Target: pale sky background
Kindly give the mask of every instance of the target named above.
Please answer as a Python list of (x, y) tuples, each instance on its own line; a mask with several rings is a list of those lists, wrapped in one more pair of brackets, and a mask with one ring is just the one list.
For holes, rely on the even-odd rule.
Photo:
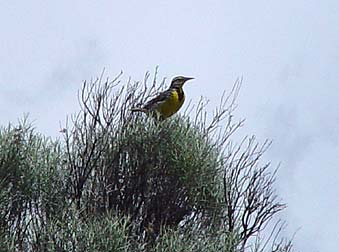
[(183, 1), (176, 0), (168, 1), (69, 1), (64, 0), (54, 1), (10, 1), (0, 0), (0, 102), (1, 124), (5, 125), (10, 121), (14, 122), (28, 112), (38, 131), (53, 137), (58, 135), (60, 121), (77, 110), (76, 92), (83, 80), (97, 77), (105, 66), (107, 75), (114, 77), (123, 69), (125, 73), (123, 80), (130, 76), (135, 80), (141, 80), (147, 70), (153, 71), (156, 65), (160, 65), (159, 76), (170, 78), (179, 74), (197, 77), (185, 87), (188, 99), (196, 100), (202, 95), (208, 97), (216, 106), (222, 90), (230, 90), (237, 76), (244, 76), (236, 117), (246, 118), (246, 125), (241, 132), (257, 135), (259, 140), (273, 139), (273, 145), (265, 157), (275, 165), (281, 162), (277, 185), (279, 194), (289, 206), (283, 215), (289, 225), (286, 235), (291, 235), (299, 228), (294, 244), (297, 251), (311, 251), (332, 252), (338, 250), (339, 234), (339, 169), (339, 1), (331, 0), (241, 1), (237, 0)]

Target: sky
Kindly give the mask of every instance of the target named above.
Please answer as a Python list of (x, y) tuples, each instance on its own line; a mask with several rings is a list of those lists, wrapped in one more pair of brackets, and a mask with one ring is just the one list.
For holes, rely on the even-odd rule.
[(127, 1), (89, 1), (1, 0), (0, 5), (0, 100), (1, 126), (16, 121), (28, 113), (38, 132), (55, 138), (66, 117), (78, 110), (76, 95), (83, 81), (98, 77), (104, 68), (107, 75), (113, 78), (123, 69), (124, 73), (122, 79), (142, 80), (146, 71), (152, 71), (159, 65), (159, 76), (170, 78), (177, 75), (193, 76), (197, 79), (184, 86), (188, 98), (197, 101), (201, 95), (210, 100), (211, 109), (215, 106), (223, 90), (230, 90), (235, 80), (242, 76), (243, 82), (238, 101), (237, 117), (247, 119), (242, 133), (256, 135), (259, 141), (272, 138), (273, 143), (265, 158), (279, 167), (277, 186), (278, 193), (288, 206), (283, 215), (288, 223), (286, 234), (292, 235), (298, 229), (293, 244), (297, 251), (311, 251), (332, 252), (337, 250), (339, 218), (339, 182), (339, 83), (339, 2), (327, 0), (321, 1), (310, 0), (262, 1), (217, 0)]

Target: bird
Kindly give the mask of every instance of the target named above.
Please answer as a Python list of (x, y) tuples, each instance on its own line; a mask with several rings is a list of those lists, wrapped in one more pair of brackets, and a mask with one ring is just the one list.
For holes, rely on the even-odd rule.
[(140, 107), (132, 108), (132, 112), (137, 112), (137, 111), (146, 113), (151, 114), (160, 120), (163, 120), (170, 117), (176, 113), (182, 106), (185, 100), (185, 95), (183, 90), (183, 86), (187, 80), (188, 81), (194, 79), (193, 77), (178, 76), (173, 79), (169, 88), (163, 92)]

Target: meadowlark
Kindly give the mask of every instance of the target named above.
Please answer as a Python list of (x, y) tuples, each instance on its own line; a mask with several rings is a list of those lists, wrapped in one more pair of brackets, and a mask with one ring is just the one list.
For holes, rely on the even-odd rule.
[(191, 77), (187, 77), (179, 76), (173, 79), (169, 88), (168, 89), (149, 101), (141, 107), (136, 108), (132, 108), (132, 112), (138, 111), (153, 115), (161, 120), (168, 118), (174, 114), (180, 109), (183, 104), (185, 99), (185, 95), (182, 87), (187, 80), (195, 79)]

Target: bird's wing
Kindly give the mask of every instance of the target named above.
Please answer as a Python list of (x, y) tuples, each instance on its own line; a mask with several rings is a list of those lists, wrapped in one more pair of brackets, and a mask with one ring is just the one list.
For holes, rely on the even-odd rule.
[(147, 110), (153, 110), (155, 109), (161, 104), (168, 98), (172, 95), (172, 90), (170, 89), (167, 90), (161, 93), (157, 96), (146, 103), (143, 108)]

